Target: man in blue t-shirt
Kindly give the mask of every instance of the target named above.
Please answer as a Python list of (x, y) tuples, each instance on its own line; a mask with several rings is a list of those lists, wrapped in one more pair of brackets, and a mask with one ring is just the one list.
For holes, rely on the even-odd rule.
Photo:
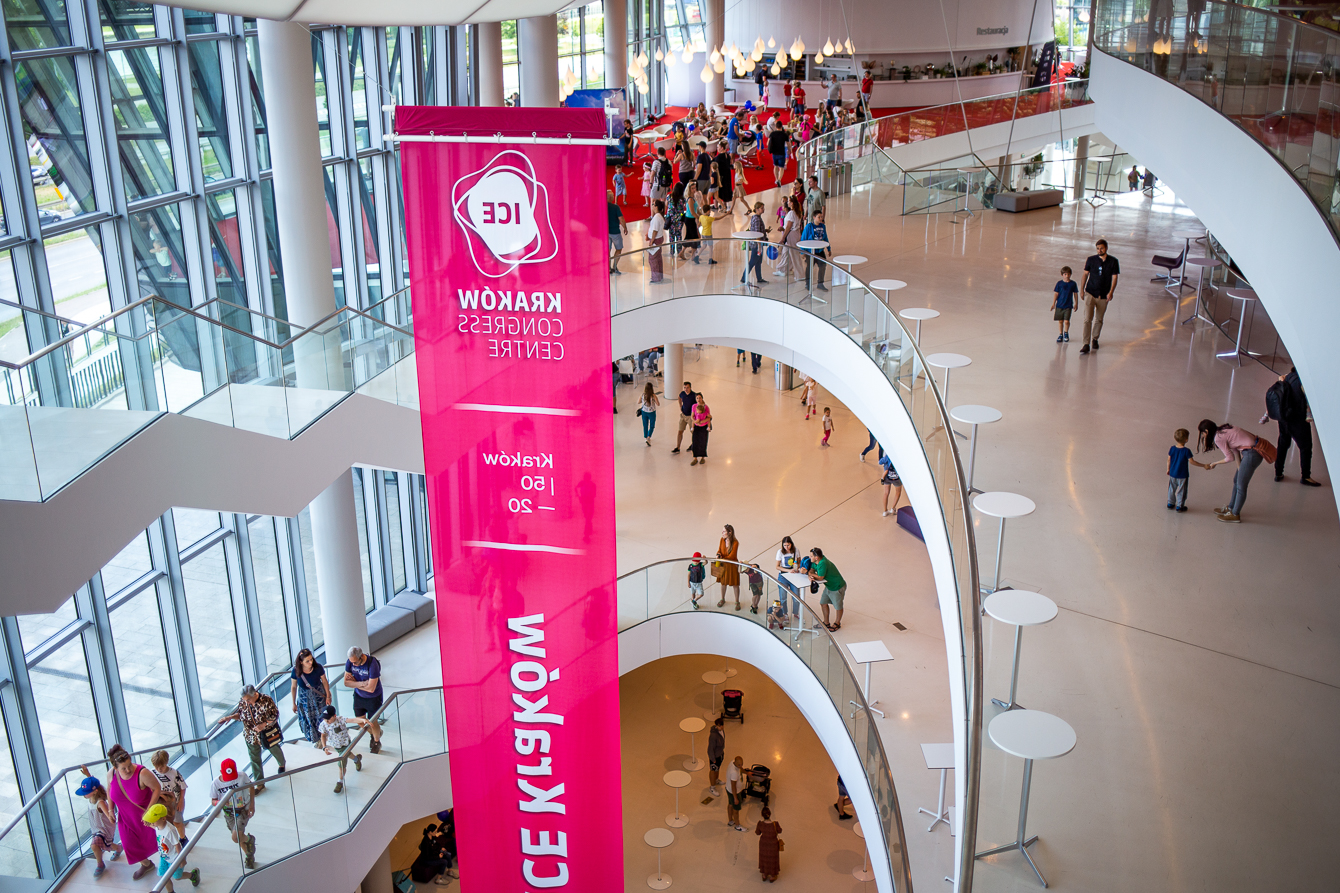
[(727, 130), (727, 139), (729, 155), (733, 156), (738, 152), (739, 138), (739, 128), (742, 112), (737, 111), (731, 118), (728, 123)]
[[(821, 208), (815, 212), (812, 220), (804, 225), (800, 242), (812, 240), (828, 242), (824, 210)], [(827, 265), (815, 262), (817, 285), (817, 289), (821, 291), (829, 291), (824, 282)], [(804, 250), (815, 259), (823, 258), (831, 253), (830, 247)]]
[(354, 717), (369, 719), (368, 729), (373, 741), (369, 749), (373, 754), (380, 753), (382, 730), (374, 718), (383, 703), (383, 690), (380, 678), (381, 669), (379, 661), (370, 655), (365, 654), (361, 648), (354, 646), (349, 649), (343, 680), (345, 686), (353, 690)]
[(690, 382), (684, 381), (682, 390), (678, 396), (681, 413), (678, 428), (678, 433), (675, 447), (672, 451), (673, 455), (681, 452), (682, 439), (685, 431), (692, 422), (692, 411), (697, 402), (697, 394), (692, 390)]

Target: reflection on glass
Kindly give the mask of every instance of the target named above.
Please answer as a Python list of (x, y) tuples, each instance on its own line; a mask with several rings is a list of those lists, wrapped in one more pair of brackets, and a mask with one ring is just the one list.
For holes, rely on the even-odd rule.
[(274, 527), (275, 519), (270, 517), (259, 517), (249, 522), (248, 526), (255, 586), (259, 610), (267, 670), (273, 672), (290, 666), (291, 662), (287, 632), (286, 615), (279, 566), (279, 557)]
[(15, 67), (15, 80), (26, 133), (36, 140), (44, 159), (45, 172), (50, 177), (58, 207), (51, 210), (66, 210), (74, 213), (92, 211), (95, 207), (81, 104), (79, 100), (75, 71), (71, 59), (64, 57), (24, 60)]
[(217, 298), (245, 306), (247, 302), (244, 280), (240, 235), (238, 225), (236, 196), (234, 191), (229, 190), (206, 195), (206, 206), (210, 233), (211, 267), (216, 286)]
[(172, 519), (175, 525), (177, 543), (179, 551), (184, 551), (204, 537), (218, 530), (221, 526), (219, 513), (187, 508), (173, 508)]
[(373, 586), (369, 558), (369, 535), (368, 526), (369, 520), (364, 500), (363, 474), (372, 472), (359, 468), (353, 468), (353, 481), (355, 505), (355, 515), (358, 520), (357, 524), (359, 540), (360, 559), (364, 589), (365, 612), (370, 612), (374, 607)]
[(318, 648), (325, 643), (313, 547), (313, 539), (310, 514), (310, 509), (304, 508), (298, 517), (301, 542), (301, 553), (309, 617), (311, 628), (313, 647)]
[(171, 191), (175, 188), (170, 147), (166, 133), (167, 112), (165, 108), (158, 50), (152, 49), (109, 50), (106, 54), (113, 115), (121, 159), (126, 197), (131, 200)]
[(179, 207), (174, 203), (134, 215), (131, 231), (141, 295), (153, 294), (178, 305), (189, 306), (191, 302), (187, 278)]
[(44, 614), (21, 615), (17, 617), (24, 652), (31, 652), (53, 635), (78, 618), (73, 596), (56, 611)]
[[(30, 838), (24, 826), (20, 826), (0, 840), (0, 875), (8, 877), (36, 877), (36, 872)], [(16, 817), (22, 804), (10, 750), (8, 738), (4, 725), (0, 722), (0, 822), (6, 825)]]
[[(336, 296), (336, 306), (344, 306), (346, 302), (346, 290), (341, 247), (340, 229), (337, 220), (337, 197), (334, 180), (335, 172), (334, 164), (323, 167), (323, 178), (326, 197), (327, 221), (333, 279)], [(356, 281), (353, 287), (357, 288)]]
[(274, 309), (272, 315), (282, 318), (287, 318), (286, 303), (283, 286), (282, 261), (275, 214), (273, 185), (271, 179), (261, 180), (260, 189), (262, 202), (267, 266)]
[(400, 477), (396, 472), (383, 472), (386, 497), (386, 510), (388, 523), (390, 560), (392, 571), (394, 595), (407, 587), (404, 557), (404, 545), (402, 534), (401, 512), (398, 481)]
[(558, 54), (560, 58), (574, 54), (580, 50), (580, 9), (567, 9), (557, 13), (557, 28)]
[(226, 111), (223, 102), (224, 93), (219, 58), (219, 43), (213, 39), (188, 43), (193, 88), (192, 92), (203, 174), (207, 183), (232, 176), (232, 168)]
[[(180, 739), (174, 700), (173, 681), (168, 670), (160, 611), (155, 587), (150, 587), (114, 610), (110, 616), (112, 633), (127, 716), (132, 732), (134, 750)], [(132, 742), (123, 742), (129, 749)]]
[(117, 592), (150, 571), (153, 566), (149, 552), (147, 533), (141, 532), (109, 562), (101, 570), (104, 593), (109, 598)]
[(206, 33), (218, 30), (215, 13), (186, 9), (183, 12), (187, 33)]
[(604, 18), (603, 3), (593, 3), (584, 7), (584, 30), (583, 39), (585, 52), (603, 52), (604, 44)]
[(64, 0), (4, 0), (2, 8), (11, 50), (28, 50), (69, 45), (70, 40)]
[(155, 37), (154, 6), (144, 0), (99, 0), (98, 4), (104, 43), (126, 40), (151, 39)]
[(268, 133), (263, 95), (263, 78), (260, 68), (258, 36), (248, 36), (246, 40), (248, 60), (248, 83), (250, 100), (249, 105), (251, 110), (255, 134), (258, 168), (263, 171), (271, 167), (268, 138)]
[[(7, 304), (0, 304), (0, 360), (15, 362), (28, 356), (30, 352), (22, 311)], [(14, 277), (14, 269), (10, 252), (3, 250), (0, 254), (0, 300), (18, 304), (20, 297)], [(18, 393), (0, 393), (0, 404), (12, 404), (18, 402)], [(0, 379), (0, 383), (8, 382), (10, 373), (6, 372)]]
[[(95, 226), (87, 230), (68, 233), (45, 240), (44, 247), (56, 310), (59, 315), (85, 323), (95, 321), (111, 312), (110, 300), (101, 250), (93, 238), (100, 234)], [(80, 369), (94, 361), (94, 357), (90, 355), (80, 361)], [(109, 343), (98, 357), (115, 350)], [(120, 360), (113, 361), (117, 370), (116, 377), (120, 377)]]
[(361, 222), (363, 230), (364, 256), (367, 271), (368, 291), (368, 299), (371, 304), (381, 300), (382, 295), (377, 232), (376, 196), (374, 181), (374, 166), (372, 158), (361, 158), (359, 162), (359, 191), (361, 208)]
[(348, 28), (348, 60), (351, 88), (349, 98), (353, 114), (356, 149), (370, 148), (370, 136), (364, 65), (363, 28)]
[(99, 758), (102, 750), (82, 638), (76, 636), (29, 670), (29, 674), (43, 738), (48, 769), (54, 773), (66, 767)]
[(204, 708), (210, 721), (231, 711), (238, 701), (242, 682), (239, 652), (229, 587), (229, 577), (223, 544), (219, 543), (182, 566), (182, 571), (193, 647)]
[(332, 146), (329, 115), (329, 105), (327, 93), (327, 79), (325, 71), (324, 47), (320, 35), (313, 35), (312, 43), (318, 127), (323, 157), (330, 156), (332, 152)]

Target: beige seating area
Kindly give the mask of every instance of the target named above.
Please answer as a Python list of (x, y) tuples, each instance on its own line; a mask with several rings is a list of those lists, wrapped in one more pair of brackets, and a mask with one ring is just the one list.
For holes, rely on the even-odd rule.
[(1064, 197), (1062, 190), (1054, 189), (1043, 190), (1014, 192), (999, 192), (994, 197), (994, 209), (1002, 211), (1006, 211), (1015, 213), (1047, 207), (1053, 207), (1061, 204)]

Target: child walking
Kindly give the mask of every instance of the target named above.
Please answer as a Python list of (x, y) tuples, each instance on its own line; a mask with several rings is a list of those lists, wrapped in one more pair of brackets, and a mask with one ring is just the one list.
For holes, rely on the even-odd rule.
[(759, 565), (752, 563), (745, 571), (752, 600), (750, 609), (750, 613), (757, 614), (760, 601), (763, 594), (763, 585), (764, 579), (759, 570)]
[(617, 204), (626, 204), (626, 179), (622, 169), (617, 167), (613, 176), (613, 185)]
[(162, 793), (171, 797), (175, 806), (171, 820), (181, 837), (183, 843), (189, 842), (186, 832), (184, 813), (184, 794), (188, 786), (183, 776), (175, 769), (169, 766), (169, 753), (164, 750), (159, 750), (151, 757), (151, 770), (159, 782)]
[(1058, 322), (1058, 335), (1056, 341), (1060, 343), (1069, 341), (1069, 334), (1070, 322), (1077, 298), (1078, 290), (1078, 285), (1071, 280), (1072, 272), (1070, 266), (1062, 266), (1061, 271), (1062, 278), (1054, 286), (1054, 298), (1051, 308), (1054, 312), (1054, 320)]
[(1180, 428), (1173, 433), (1174, 445), (1169, 449), (1168, 472), (1169, 479), (1167, 508), (1180, 512), (1187, 512), (1186, 502), (1189, 472), (1188, 463), (1203, 468), (1211, 467), (1194, 459), (1193, 453), (1186, 445), (1189, 439), (1188, 429)]
[[(143, 814), (143, 821), (154, 828), (157, 837), (160, 860), (157, 871), (159, 878), (167, 875), (173, 862), (181, 851), (182, 845), (181, 837), (170, 818), (167, 807), (160, 803), (156, 803)], [(173, 893), (172, 879), (182, 879), (186, 870), (183, 865), (167, 880), (163, 889), (169, 893)], [(189, 878), (193, 886), (200, 886), (200, 872), (197, 867), (189, 871)]]
[(245, 770), (239, 770), (231, 757), (221, 761), (219, 776), (211, 784), (211, 805), (216, 805), (222, 800), (226, 801), (223, 810), (227, 828), (243, 855), (245, 868), (255, 869), (255, 837), (247, 832), (247, 825), (255, 810), (251, 787), (247, 787), (253, 781)]
[(701, 206), (698, 220), (701, 238), (699, 256), (705, 256), (709, 265), (718, 263), (712, 256), (713, 225), (715, 221), (723, 219), (729, 216), (722, 205), (718, 202), (709, 202)]
[(111, 860), (115, 861), (123, 852), (123, 847), (115, 842), (117, 813), (99, 779), (88, 775), (81, 783), (76, 793), (85, 799), (89, 807), (89, 821), (91, 836), (90, 844), (97, 862), (92, 875), (95, 879), (100, 877), (105, 873), (104, 852), (111, 852)]
[(328, 705), (323, 712), (323, 719), (319, 726), (322, 750), (327, 754), (337, 753), (340, 757), (338, 764), (339, 777), (334, 788), (335, 793), (342, 793), (348, 760), (352, 758), (357, 772), (361, 770), (361, 754), (350, 753), (351, 745), (350, 724), (361, 727), (368, 724), (364, 718), (345, 718), (338, 716), (334, 705)]
[(653, 176), (650, 162), (643, 163), (643, 170), (641, 194), (644, 199), (644, 204), (649, 202), (652, 190), (652, 182)]
[(807, 378), (804, 385), (805, 390), (802, 396), (802, 402), (806, 410), (805, 420), (809, 420), (814, 410), (815, 404), (815, 382), (812, 378)]
[(705, 565), (700, 552), (695, 552), (693, 558), (688, 567), (688, 583), (690, 591), (692, 606), (694, 610), (700, 610), (699, 601), (704, 596), (704, 584), (706, 572)]
[(830, 438), (833, 432), (834, 427), (831, 412), (831, 408), (825, 406), (822, 419), (824, 434), (821, 443), (821, 447), (828, 447)]

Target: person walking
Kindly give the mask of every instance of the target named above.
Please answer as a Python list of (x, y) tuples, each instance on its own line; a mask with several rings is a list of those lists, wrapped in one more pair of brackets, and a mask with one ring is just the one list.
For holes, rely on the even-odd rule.
[(247, 832), (247, 824), (255, 812), (255, 803), (252, 795), (259, 787), (248, 787), (253, 780), (245, 771), (239, 770), (234, 759), (228, 758), (221, 761), (219, 775), (211, 784), (210, 798), (212, 807), (224, 802), (222, 812), (231, 838), (239, 847), (246, 868), (255, 869), (255, 837)]
[(860, 462), (865, 462), (865, 457), (867, 453), (873, 450), (877, 450), (877, 460), (884, 458), (884, 451), (873, 433), (867, 429), (869, 441), (867, 446), (861, 451), (860, 458)]
[(807, 186), (804, 209), (806, 222), (813, 220), (815, 214), (824, 210), (826, 200), (826, 196), (823, 190), (819, 188), (817, 176), (811, 175), (807, 180)]
[(711, 185), (712, 156), (705, 141), (699, 141), (695, 162), (694, 176), (699, 194), (704, 197), (708, 196)]
[(835, 107), (841, 105), (841, 88), (838, 82), (836, 74), (830, 74), (827, 89), (826, 109), (831, 111)]
[[(883, 472), (881, 482), (884, 488), (883, 507), (883, 517), (895, 514), (903, 492), (901, 480), (889, 456), (885, 454), (880, 456), (879, 463)], [(891, 492), (896, 486), (897, 494), (894, 500), (892, 509), (889, 502)]]
[(368, 719), (368, 731), (373, 739), (368, 749), (375, 755), (381, 751), (382, 730), (375, 719), (376, 712), (383, 706), (383, 687), (380, 679), (381, 671), (380, 663), (376, 658), (364, 653), (361, 648), (354, 646), (349, 649), (343, 683), (353, 690), (354, 717)]
[(747, 199), (748, 186), (743, 157), (737, 154), (732, 161), (734, 192), (730, 208), (732, 212), (736, 201), (743, 203), (747, 211), (749, 207)]
[(672, 454), (677, 454), (681, 451), (683, 434), (692, 424), (692, 416), (694, 408), (698, 401), (698, 395), (692, 389), (690, 382), (685, 381), (678, 396), (679, 406), (681, 411), (675, 448), (672, 450)]
[(811, 378), (807, 378), (804, 383), (802, 395), (802, 402), (806, 411), (805, 420), (810, 420), (812, 413), (816, 413), (815, 406), (816, 395), (815, 397), (816, 384), (815, 380)]
[(760, 238), (749, 241), (747, 246), (748, 256), (746, 268), (740, 280), (742, 284), (747, 284), (749, 273), (754, 271), (757, 284), (768, 284), (768, 280), (763, 278), (761, 268), (764, 250), (761, 243), (767, 240), (767, 233), (771, 231), (762, 218), (765, 208), (764, 203), (760, 201), (754, 204), (747, 228), (750, 232), (760, 233)]
[[(825, 213), (822, 207), (814, 213), (812, 221), (806, 224), (802, 233), (802, 240), (814, 240), (828, 242), (828, 235), (825, 223)], [(829, 291), (824, 282), (828, 264), (819, 262), (824, 258), (831, 255), (831, 247), (807, 249), (810, 259), (810, 263), (816, 267), (815, 286), (820, 291)]]
[[(1300, 459), (1300, 484), (1315, 487), (1322, 485), (1311, 477), (1313, 441), (1309, 417), (1309, 405), (1296, 368), (1292, 366), (1290, 372), (1280, 378), (1278, 383), (1270, 389), (1278, 394), (1276, 413), (1273, 417), (1278, 423), (1277, 453), (1275, 463), (1275, 482), (1284, 480), (1284, 468), (1291, 442), (1298, 447)], [(1268, 395), (1267, 406), (1271, 402)]]
[[(830, 631), (840, 630), (847, 584), (833, 562), (825, 557), (822, 549), (815, 547), (810, 550), (812, 563), (808, 573), (812, 581), (824, 581), (825, 589), (820, 600), (823, 624)], [(834, 622), (829, 624), (829, 608), (831, 604), (835, 611)]]
[(786, 210), (778, 240), (781, 256), (776, 272), (784, 281), (789, 278), (799, 279), (802, 274), (798, 251), (795, 244), (800, 241), (800, 234), (803, 228), (800, 211), (794, 199), (790, 195), (782, 198), (782, 207)]
[(615, 194), (611, 191), (607, 191), (608, 232), (611, 251), (609, 262), (609, 272), (618, 276), (622, 272), (618, 266), (618, 261), (624, 247), (624, 237), (628, 231), (625, 217), (615, 200)]
[(652, 163), (651, 174), (651, 193), (650, 197), (653, 202), (659, 200), (664, 201), (667, 197), (673, 180), (672, 165), (664, 147), (659, 147), (655, 158)]
[(676, 147), (677, 163), (677, 179), (680, 184), (687, 185), (693, 178), (695, 165), (692, 150), (686, 141), (678, 143)]
[(700, 195), (695, 181), (690, 181), (685, 187), (683, 223), (683, 240), (681, 254), (681, 259), (686, 260), (691, 259), (696, 264), (700, 263), (699, 255), (700, 231), (698, 219), (701, 213)]
[[(107, 786), (108, 796), (116, 810), (117, 825), (127, 864), (139, 863), (132, 878), (138, 880), (155, 868), (151, 858), (157, 851), (157, 840), (153, 830), (141, 820), (147, 808), (162, 801), (161, 789), (157, 779), (149, 769), (136, 763), (122, 745), (116, 744), (106, 752), (112, 767)], [(83, 774), (91, 777), (86, 767), (80, 767)]]
[(86, 776), (77, 788), (75, 793), (86, 801), (89, 810), (88, 819), (90, 834), (90, 846), (96, 862), (92, 877), (97, 879), (105, 873), (104, 853), (111, 852), (110, 860), (114, 861), (123, 853), (123, 847), (116, 842), (116, 812), (99, 780), (88, 773), (86, 767), (82, 767)]
[(1097, 350), (1105, 313), (1115, 293), (1120, 273), (1119, 261), (1108, 253), (1108, 243), (1102, 238), (1096, 242), (1097, 253), (1086, 259), (1080, 290), (1084, 294), (1085, 308), (1082, 354), (1088, 354), (1091, 350)]
[(822, 421), (823, 431), (823, 437), (821, 443), (821, 447), (828, 447), (831, 436), (834, 430), (834, 422), (830, 407), (825, 407), (823, 413)]
[(169, 807), (170, 819), (185, 842), (189, 842), (186, 832), (186, 820), (184, 812), (184, 795), (189, 785), (179, 771), (169, 765), (170, 755), (166, 750), (158, 750), (151, 758), (150, 768), (160, 785), (163, 805)]
[(709, 765), (709, 778), (710, 792), (712, 796), (719, 796), (717, 788), (720, 783), (719, 774), (720, 767), (724, 759), (724, 719), (718, 715), (709, 732), (709, 738), (707, 746), (707, 753)]
[(665, 214), (669, 252), (672, 256), (677, 255), (682, 249), (682, 245), (686, 207), (684, 195), (684, 184), (676, 183), (672, 188), (670, 198), (666, 206)]
[(325, 708), (320, 726), (321, 746), (326, 755), (338, 755), (338, 778), (334, 788), (334, 793), (342, 793), (348, 760), (353, 759), (357, 771), (361, 771), (361, 754), (352, 753), (351, 742), (350, 724), (361, 727), (367, 725), (367, 721), (359, 718), (346, 718), (338, 716), (335, 707), (332, 705)]
[[(286, 771), (286, 761), (282, 749), (282, 733), (278, 721), (278, 709), (272, 699), (259, 693), (253, 684), (243, 687), (241, 698), (234, 712), (221, 718), (217, 723), (221, 725), (233, 720), (241, 720), (253, 778), (259, 781), (264, 778), (261, 752), (263, 747), (274, 756), (278, 767), (277, 773), (281, 775)], [(256, 786), (256, 793), (263, 791), (265, 787), (263, 783)]]
[(1128, 182), (1128, 191), (1134, 192), (1139, 190), (1140, 177), (1138, 165), (1134, 165), (1127, 176)]
[(717, 604), (717, 608), (724, 607), (728, 587), (733, 589), (736, 612), (741, 610), (740, 593), (740, 573), (738, 565), (734, 563), (738, 561), (739, 545), (732, 525), (725, 524), (717, 551), (717, 558), (725, 561), (714, 562), (714, 575), (721, 586), (721, 597)]
[(659, 399), (655, 393), (655, 388), (649, 380), (645, 385), (643, 393), (640, 399), (638, 414), (641, 418), (646, 446), (651, 447), (651, 438), (656, 422), (656, 411), (659, 404)]
[(666, 227), (665, 212), (665, 202), (661, 200), (654, 200), (652, 204), (652, 215), (648, 221), (646, 231), (646, 240), (649, 247), (647, 263), (650, 274), (650, 282), (657, 283), (664, 281), (663, 265), (663, 252), (661, 247), (665, 240)]
[(692, 409), (691, 453), (695, 456), (691, 465), (705, 464), (707, 456), (708, 437), (711, 431), (712, 419), (710, 409), (705, 402), (704, 394), (696, 393), (696, 403)]
[(756, 834), (760, 837), (759, 848), (759, 870), (765, 882), (775, 882), (780, 872), (780, 854), (783, 844), (779, 836), (782, 830), (780, 824), (772, 820), (771, 809), (765, 806), (762, 810), (761, 819), (756, 826)]
[(316, 747), (320, 746), (319, 726), (322, 712), (332, 699), (323, 667), (316, 662), (312, 650), (304, 648), (298, 654), (291, 675), (291, 711), (297, 716), (304, 738)]
[(745, 831), (744, 827), (739, 823), (739, 816), (746, 794), (747, 781), (749, 776), (749, 770), (745, 769), (742, 756), (737, 755), (727, 769), (726, 779), (727, 807), (728, 817), (726, 823), (738, 831)]
[(1205, 452), (1212, 448), (1218, 448), (1224, 456), (1222, 460), (1208, 463), (1205, 468), (1210, 469), (1234, 460), (1238, 467), (1234, 479), (1230, 500), (1225, 506), (1215, 510), (1218, 520), (1230, 523), (1239, 523), (1250, 480), (1263, 460), (1272, 462), (1276, 459), (1274, 446), (1253, 433), (1229, 424), (1220, 425), (1209, 419), (1203, 419), (1199, 426), (1198, 452)]
[(782, 184), (787, 165), (787, 149), (789, 138), (787, 131), (782, 126), (778, 126), (767, 135), (767, 149), (772, 158), (775, 182), (779, 188)]

